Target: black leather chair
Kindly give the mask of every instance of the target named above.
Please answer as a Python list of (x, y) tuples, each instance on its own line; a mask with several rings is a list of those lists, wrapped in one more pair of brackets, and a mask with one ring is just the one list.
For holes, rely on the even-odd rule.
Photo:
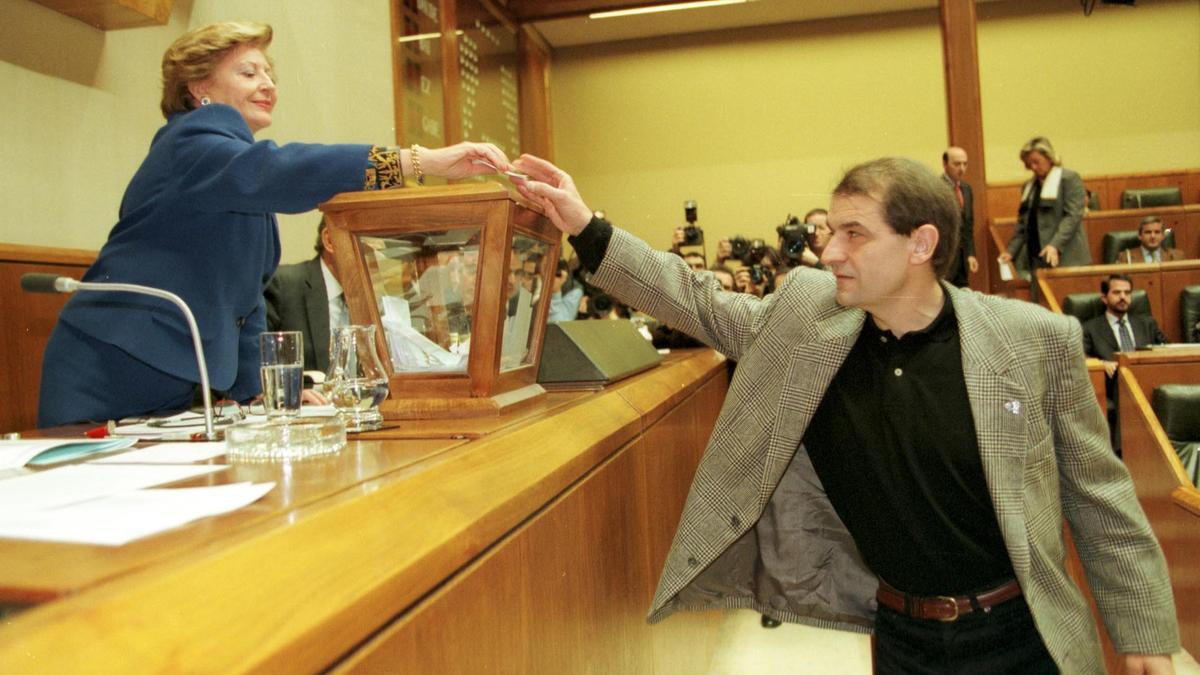
[[(1063, 299), (1062, 308), (1064, 314), (1074, 316), (1082, 323), (1096, 316), (1103, 314), (1105, 309), (1099, 292), (1093, 293), (1079, 293), (1069, 294)], [(1148, 296), (1145, 290), (1139, 289), (1133, 292), (1129, 312), (1134, 313), (1150, 315), (1151, 311)]]
[(1182, 191), (1177, 187), (1158, 187), (1156, 188), (1148, 188), (1128, 189), (1122, 192), (1121, 199), (1121, 208), (1126, 209), (1164, 206), (1183, 205)]
[(1169, 440), (1175, 448), (1186, 471), (1195, 485), (1200, 477), (1200, 385), (1192, 384), (1169, 384), (1156, 387), (1152, 396), (1152, 407)]
[[(1133, 248), (1140, 244), (1136, 230), (1109, 231), (1102, 239), (1102, 256), (1103, 264), (1112, 264), (1116, 262), (1119, 254), (1126, 249)], [(1172, 228), (1164, 231), (1162, 246), (1168, 248), (1175, 248), (1175, 238)]]
[(1181, 334), (1184, 342), (1200, 343), (1200, 285), (1190, 285), (1181, 290), (1180, 299)]

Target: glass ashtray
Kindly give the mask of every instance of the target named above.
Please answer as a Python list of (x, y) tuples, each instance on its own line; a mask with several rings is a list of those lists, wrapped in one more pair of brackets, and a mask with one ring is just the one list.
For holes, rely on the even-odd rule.
[(346, 427), (340, 416), (277, 418), (264, 421), (243, 421), (225, 428), (228, 460), (256, 462), (288, 461), (333, 455), (346, 446)]

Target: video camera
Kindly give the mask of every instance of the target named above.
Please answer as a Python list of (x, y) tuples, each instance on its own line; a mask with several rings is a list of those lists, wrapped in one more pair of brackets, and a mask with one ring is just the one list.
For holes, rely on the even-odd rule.
[(684, 240), (683, 245), (692, 246), (704, 246), (704, 237), (703, 230), (695, 224), (697, 220), (697, 204), (695, 200), (687, 200), (684, 202), (685, 218), (688, 224), (683, 228)]
[(791, 265), (800, 264), (803, 252), (808, 245), (808, 241), (815, 229), (814, 225), (810, 223), (802, 223), (798, 217), (789, 214), (783, 224), (779, 225), (776, 229), (781, 241), (780, 252)]

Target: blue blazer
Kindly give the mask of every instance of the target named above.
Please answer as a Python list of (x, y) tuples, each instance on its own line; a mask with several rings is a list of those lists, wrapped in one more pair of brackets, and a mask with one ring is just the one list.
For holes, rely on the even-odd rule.
[[(201, 333), (212, 387), (242, 401), (259, 393), (257, 335), (266, 329), (263, 290), (279, 262), (280, 249), (275, 212), (306, 212), (337, 193), (363, 189), (370, 145), (287, 144), (281, 147), (270, 141), (256, 142), (242, 116), (230, 106), (211, 104), (190, 112), (172, 115), (153, 138), (148, 155), (129, 184), (120, 207), (120, 218), (83, 280), (142, 284), (170, 291), (184, 298), (194, 313)], [(115, 346), (156, 369), (193, 382), (200, 382), (188, 327), (179, 310), (164, 300), (125, 293), (78, 293), (70, 299), (59, 319), (96, 339)]]

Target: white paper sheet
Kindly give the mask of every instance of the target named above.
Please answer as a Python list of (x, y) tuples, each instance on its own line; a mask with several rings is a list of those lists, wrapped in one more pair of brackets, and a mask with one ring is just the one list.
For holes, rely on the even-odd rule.
[(87, 463), (67, 466), (0, 481), (0, 513), (5, 515), (49, 509), (139, 489), (178, 481), (223, 470), (229, 467), (222, 465), (112, 465)]
[(137, 490), (52, 509), (0, 515), (0, 537), (59, 542), (117, 546), (202, 518), (232, 511), (257, 501), (274, 487), (274, 482), (255, 484), (249, 482), (207, 487)]
[(41, 454), (58, 449), (61, 459), (55, 461), (64, 461), (89, 454), (115, 450), (133, 445), (137, 439), (41, 438), (13, 440), (0, 440), (0, 468), (17, 468), (32, 462)]
[(226, 442), (164, 442), (149, 447), (136, 449), (94, 460), (90, 463), (103, 464), (188, 464), (207, 460), (224, 455), (227, 449)]

